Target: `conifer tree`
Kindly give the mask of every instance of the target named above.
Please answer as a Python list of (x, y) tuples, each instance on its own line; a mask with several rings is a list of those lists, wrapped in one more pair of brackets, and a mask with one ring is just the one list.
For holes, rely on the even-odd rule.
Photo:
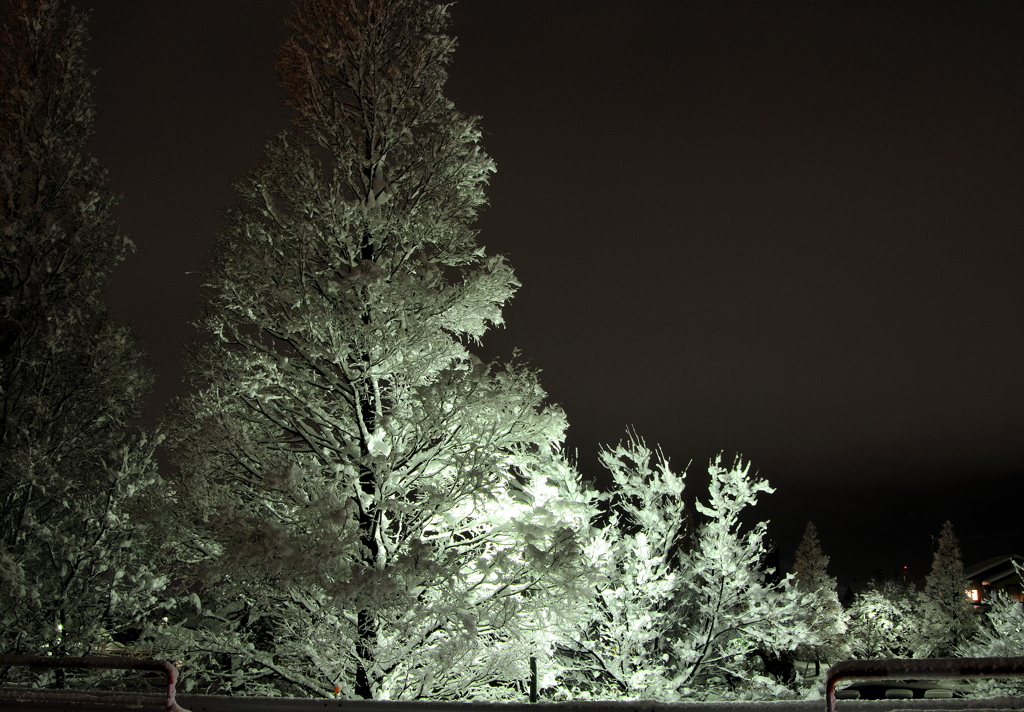
[(489, 327), (502, 324), (501, 309), (519, 285), (502, 257), (486, 255), (472, 228), (493, 163), (480, 148), (477, 122), (459, 114), (442, 92), (454, 40), (445, 35), (448, 8), (430, 0), (300, 0), (288, 22), (294, 33), (281, 50), (278, 68), (299, 129), (269, 143), (263, 163), (237, 185), (239, 197), (218, 236), (201, 327), (212, 341), (189, 358), (196, 394), (179, 402), (170, 428), (179, 475), (176, 490), (188, 523), (202, 523), (183, 544), (187, 564), (202, 571), (202, 585), (177, 596), (176, 627), (160, 633), (183, 649), (185, 679), (210, 691), (233, 690), (246, 680), (248, 693), (319, 695), (398, 699), (520, 696), (530, 654), (545, 656), (545, 612), (552, 604), (571, 606), (577, 533), (589, 526), (589, 498), (559, 454), (566, 421), (560, 410), (548, 406), (534, 373), (520, 365), (485, 364), (469, 351)]
[(843, 649), (843, 635), (846, 630), (846, 615), (838, 599), (835, 578), (828, 575), (829, 557), (822, 552), (814, 523), (809, 521), (796, 553), (793, 572), (797, 589), (812, 596), (807, 623), (816, 643), (802, 646), (797, 652), (815, 662), (815, 675), (820, 675), (820, 664), (822, 660), (829, 661), (839, 656)]
[(943, 526), (938, 539), (931, 570), (926, 578), (925, 587), (919, 598), (920, 624), (916, 652), (917, 657), (944, 657), (952, 654), (956, 648), (964, 644), (978, 630), (973, 606), (966, 596), (967, 582), (958, 542), (951, 523), (948, 519)]
[(111, 321), (101, 298), (102, 287), (133, 246), (117, 229), (110, 212), (115, 202), (103, 170), (85, 149), (95, 119), (90, 71), (84, 60), (85, 16), (61, 0), (14, 0), (0, 36), (0, 422), (0, 648), (12, 653), (85, 654), (107, 646), (140, 623), (162, 583), (142, 553), (145, 528), (142, 510), (155, 485), (151, 442), (131, 425), (151, 380), (130, 330)]

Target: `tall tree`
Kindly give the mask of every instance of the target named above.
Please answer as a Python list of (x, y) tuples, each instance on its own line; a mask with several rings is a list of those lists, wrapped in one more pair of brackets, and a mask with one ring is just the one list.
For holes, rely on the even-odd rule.
[[(454, 40), (445, 35), (449, 10), (431, 0), (302, 0), (296, 5), (278, 67), (299, 130), (270, 142), (261, 166), (238, 184), (239, 202), (228, 212), (206, 280), (207, 308), (200, 325), (213, 341), (189, 359), (198, 393), (179, 402), (171, 433), (180, 474), (176, 490), (190, 521), (207, 525), (184, 544), (193, 564), (205, 567), (205, 584), (186, 597), (192, 618), (180, 617), (194, 662), (189, 673), (211, 689), (230, 688), (241, 676), (266, 681), (266, 691), (372, 698), (449, 698), (518, 696), (527, 660), (542, 635), (545, 605), (571, 597), (577, 531), (589, 527), (588, 496), (558, 454), (566, 424), (560, 410), (547, 406), (534, 373), (518, 365), (484, 364), (467, 350), (494, 324), (519, 284), (502, 257), (486, 255), (472, 228), (493, 164), (480, 147), (477, 121), (461, 116), (442, 92)], [(192, 624), (196, 616), (220, 620), (216, 628)]]
[(133, 247), (118, 231), (110, 212), (115, 202), (103, 170), (85, 149), (95, 118), (90, 71), (85, 63), (86, 17), (61, 0), (12, 1), (0, 41), (0, 437), (0, 648), (12, 652), (85, 654), (111, 643), (111, 637), (139, 624), (161, 582), (141, 553), (144, 522), (140, 513), (155, 485), (151, 442), (131, 425), (151, 381), (130, 330), (110, 320), (100, 294), (113, 269)]
[(820, 664), (822, 660), (828, 661), (842, 654), (844, 643), (843, 636), (846, 631), (846, 615), (838, 599), (835, 578), (828, 575), (829, 557), (822, 552), (814, 523), (809, 521), (796, 552), (793, 572), (797, 589), (810, 595), (812, 600), (807, 623), (816, 641), (814, 644), (801, 646), (797, 653), (815, 662), (815, 676), (820, 675)]
[(944, 657), (953, 653), (957, 647), (962, 646), (977, 630), (977, 622), (973, 606), (966, 596), (967, 581), (958, 542), (951, 523), (948, 519), (944, 524), (937, 541), (932, 568), (926, 579), (924, 590), (920, 593), (919, 608), (921, 620), (915, 654), (920, 657)]

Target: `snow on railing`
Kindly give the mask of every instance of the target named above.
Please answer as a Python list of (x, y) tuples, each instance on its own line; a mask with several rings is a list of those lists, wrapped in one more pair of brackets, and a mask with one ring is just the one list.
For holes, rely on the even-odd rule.
[(826, 672), (826, 712), (835, 712), (836, 699), (835, 688), (840, 679), (865, 679), (923, 677), (982, 678), (1024, 676), (1024, 657), (992, 657), (988, 658), (889, 659), (867, 660), (846, 660), (835, 664)]
[[(167, 680), (167, 694), (163, 708), (169, 712), (188, 712), (175, 703), (175, 687), (177, 679), (177, 668), (168, 661), (113, 656), (64, 657), (21, 655), (0, 655), (0, 666), (21, 666), (63, 668), (94, 668), (105, 669), (150, 670), (164, 672)], [(154, 697), (126, 694), (91, 694), (86, 692), (65, 690), (41, 692), (32, 690), (0, 688), (0, 699), (13, 699), (18, 701), (43, 700), (66, 702), (99, 702), (140, 706), (153, 705)]]

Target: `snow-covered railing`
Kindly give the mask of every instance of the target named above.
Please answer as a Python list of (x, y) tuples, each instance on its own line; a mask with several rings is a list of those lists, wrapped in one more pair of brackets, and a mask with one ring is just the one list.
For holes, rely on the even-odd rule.
[[(106, 669), (151, 670), (165, 673), (167, 682), (167, 694), (162, 707), (169, 712), (188, 712), (175, 703), (175, 688), (177, 677), (177, 668), (168, 661), (114, 656), (62, 657), (22, 655), (0, 655), (0, 666), (22, 666), (60, 668), (93, 668)], [(84, 703), (95, 702), (129, 705), (135, 707), (152, 706), (157, 700), (152, 696), (125, 694), (93, 694), (73, 690), (42, 691), (19, 689), (4, 689), (0, 686), (0, 699), (23, 701), (35, 700)]]
[(1024, 657), (992, 657), (984, 658), (893, 659), (865, 660), (846, 660), (835, 664), (826, 673), (826, 694), (827, 712), (835, 712), (836, 699), (835, 688), (840, 679), (865, 679), (917, 677), (982, 678), (1024, 676)]

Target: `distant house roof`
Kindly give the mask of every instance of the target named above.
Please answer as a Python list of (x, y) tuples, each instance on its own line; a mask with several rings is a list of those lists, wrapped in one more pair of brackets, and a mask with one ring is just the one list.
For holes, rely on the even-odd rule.
[(990, 558), (966, 568), (965, 575), (970, 581), (977, 581), (984, 585), (997, 587), (1001, 584), (1017, 574), (1014, 563), (1024, 566), (1024, 556), (1013, 554)]

